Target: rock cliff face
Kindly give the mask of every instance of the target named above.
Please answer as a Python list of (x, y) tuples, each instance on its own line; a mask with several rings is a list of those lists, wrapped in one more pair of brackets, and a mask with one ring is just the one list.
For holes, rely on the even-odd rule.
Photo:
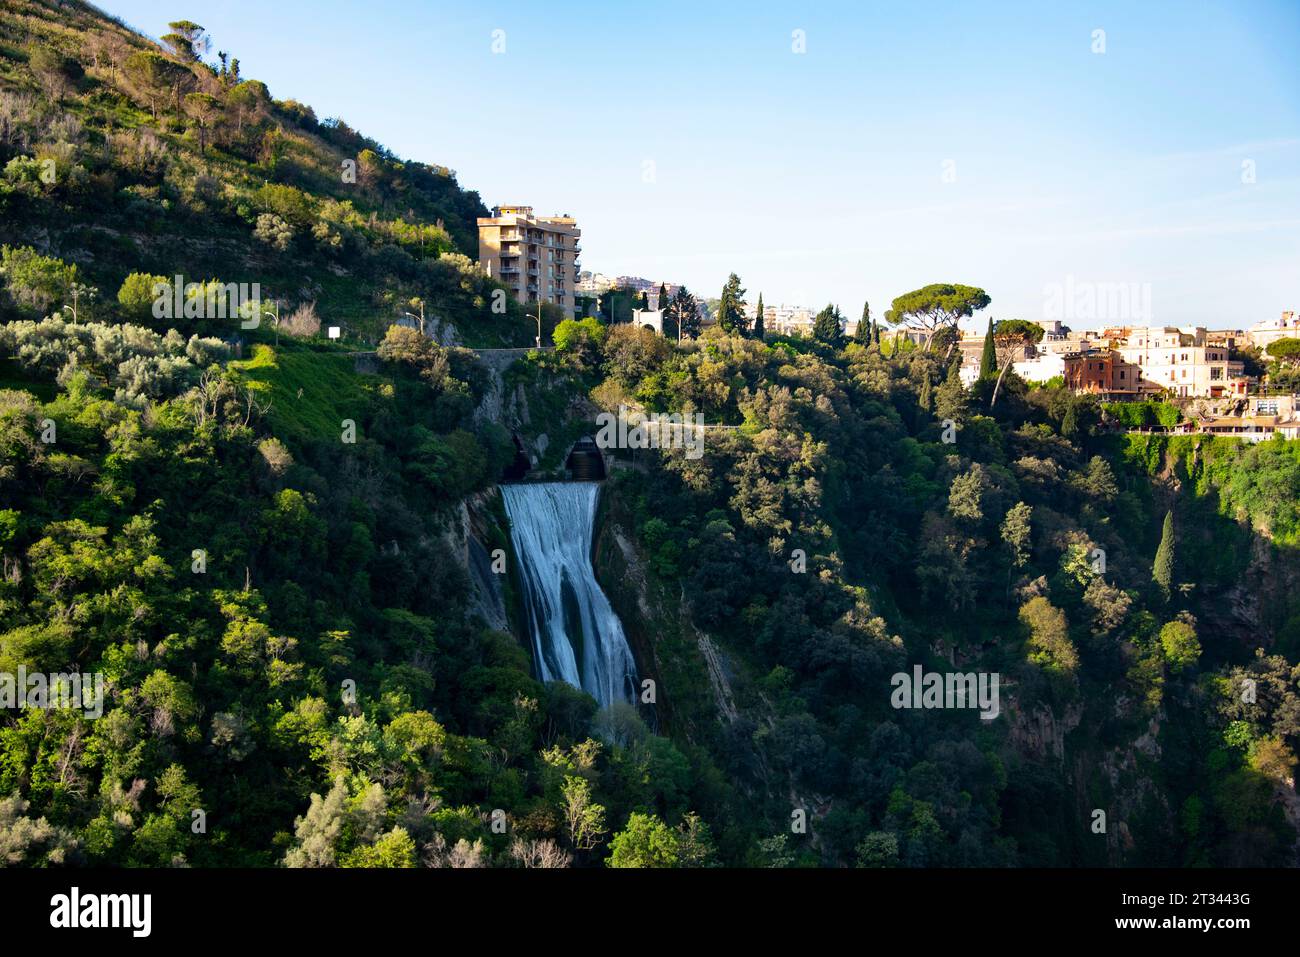
[[(1140, 839), (1155, 839), (1161, 827), (1173, 827), (1175, 809), (1169, 807), (1156, 770), (1162, 751), (1159, 738), (1166, 714), (1159, 710), (1126, 741), (1109, 747), (1083, 745), (1069, 734), (1084, 723), (1085, 713), (1109, 709), (1118, 720), (1128, 716), (1134, 705), (1125, 699), (1071, 703), (1058, 710), (1041, 703), (1028, 711), (1020, 709), (1013, 693), (1008, 704), (1010, 723), (1007, 745), (1024, 758), (1053, 764), (1063, 778), (1069, 806), (1061, 809), (1066, 826), (1075, 826), (1087, 860), (1097, 865), (1120, 866), (1131, 864)], [(1103, 720), (1094, 713), (1087, 726)], [(1145, 832), (1136, 825), (1141, 819)], [(1087, 842), (1095, 842), (1090, 851)]]
[(529, 424), (529, 411), (522, 384), (511, 388), (505, 383), (504, 372), (518, 359), (527, 354), (528, 350), (503, 349), (499, 350), (483, 350), (477, 354), (489, 374), (489, 390), (473, 414), (476, 422), (492, 421), (513, 430)]
[(443, 533), (444, 540), (469, 579), (471, 590), (469, 605), (472, 613), (481, 617), (487, 627), (507, 633), (516, 633), (515, 616), (511, 607), (513, 592), (508, 574), (510, 563), (508, 530), (502, 524), (499, 494), (495, 488), (466, 498), (453, 513)]
[(1049, 706), (1039, 704), (1031, 712), (1021, 708), (1013, 692), (1008, 703), (1008, 709), (1011, 720), (1009, 738), (1010, 744), (1027, 757), (1042, 761), (1052, 760), (1064, 768), (1066, 756), (1066, 736), (1080, 725), (1083, 714), (1083, 705), (1069, 705), (1059, 717)]

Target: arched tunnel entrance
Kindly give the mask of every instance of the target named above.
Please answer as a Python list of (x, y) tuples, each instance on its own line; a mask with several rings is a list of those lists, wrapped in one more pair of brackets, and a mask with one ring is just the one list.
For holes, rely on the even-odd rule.
[(607, 476), (604, 457), (593, 436), (584, 436), (577, 441), (566, 460), (565, 469), (574, 481), (595, 481), (604, 480)]
[(532, 464), (517, 433), (512, 432), (512, 439), (516, 450), (514, 458), (506, 468), (502, 476), (502, 481), (520, 481), (531, 470)]

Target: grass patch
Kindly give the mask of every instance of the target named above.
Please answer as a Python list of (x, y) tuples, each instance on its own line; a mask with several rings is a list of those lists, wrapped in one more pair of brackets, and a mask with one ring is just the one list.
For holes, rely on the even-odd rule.
[(43, 403), (53, 401), (58, 395), (58, 386), (52, 381), (39, 379), (29, 375), (13, 357), (0, 359), (0, 389), (25, 391), (35, 396)]
[(285, 439), (314, 440), (338, 438), (344, 419), (362, 420), (376, 393), (392, 383), (379, 377), (362, 377), (355, 372), (353, 360), (339, 351), (327, 348), (319, 348), (283, 341), (278, 348), (265, 344), (254, 344), (251, 359), (233, 362), (230, 366), (261, 399), (272, 403), (268, 417), (276, 434)]

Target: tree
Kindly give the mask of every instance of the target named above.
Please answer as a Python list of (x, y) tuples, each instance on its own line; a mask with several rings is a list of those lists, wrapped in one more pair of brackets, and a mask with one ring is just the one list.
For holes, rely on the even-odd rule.
[(671, 308), (671, 315), (677, 330), (677, 334), (679, 341), (684, 337), (693, 339), (699, 336), (701, 326), (700, 321), (698, 304), (694, 296), (683, 286), (679, 286), (673, 298)]
[(552, 333), (552, 340), (557, 351), (563, 353), (573, 352), (585, 358), (594, 356), (596, 351), (603, 342), (609, 328), (592, 316), (578, 320), (564, 319), (556, 326)]
[(254, 238), (268, 245), (281, 252), (287, 251), (294, 237), (294, 230), (292, 225), (276, 214), (268, 213), (263, 213), (258, 215), (253, 233)]
[(1072, 677), (1078, 666), (1078, 653), (1069, 637), (1067, 620), (1063, 611), (1055, 607), (1042, 595), (1030, 599), (1020, 609), (1019, 618), (1029, 631), (1029, 660), (1042, 667), (1051, 674), (1062, 677)]
[(935, 392), (935, 414), (941, 420), (950, 420), (960, 423), (966, 416), (969, 406), (969, 393), (961, 381), (958, 362), (954, 362), (943, 382)]
[(693, 868), (715, 866), (715, 858), (716, 852), (709, 827), (696, 813), (692, 812), (686, 814), (677, 829), (679, 856), (679, 866)]
[(947, 509), (950, 515), (974, 524), (982, 522), (984, 517), (982, 498), (990, 483), (982, 465), (976, 461), (967, 472), (954, 477), (950, 487)]
[(171, 295), (172, 285), (170, 280), (163, 276), (134, 271), (125, 278), (117, 294), (117, 300), (125, 317), (129, 319), (145, 321), (152, 317), (153, 306), (158, 296), (156, 289), (162, 289), (164, 295)]
[(1172, 511), (1167, 511), (1162, 528), (1162, 536), (1154, 560), (1152, 577), (1163, 600), (1168, 601), (1172, 592), (1175, 562), (1175, 544)]
[(844, 319), (837, 306), (829, 304), (818, 313), (814, 320), (812, 328), (812, 335), (814, 339), (832, 346), (837, 346), (841, 344), (843, 336)]
[(159, 53), (150, 49), (134, 52), (125, 62), (124, 67), (127, 77), (137, 86), (148, 101), (153, 118), (157, 120), (159, 100), (165, 98), (180, 81), (179, 77), (181, 73), (188, 74), (188, 70)]
[(203, 27), (188, 20), (180, 20), (168, 24), (171, 32), (161, 38), (177, 58), (187, 63), (197, 62), (208, 46)]
[(1281, 365), (1292, 368), (1300, 367), (1300, 338), (1281, 338), (1269, 344), (1265, 350), (1267, 354), (1277, 360)]
[(1189, 622), (1182, 620), (1175, 620), (1164, 625), (1159, 634), (1160, 645), (1166, 660), (1174, 672), (1180, 672), (1194, 666), (1199, 659), (1202, 650), (1195, 629)]
[(1030, 555), (1032, 506), (1021, 501), (1008, 510), (1000, 529), (1001, 537), (1010, 557), (1012, 568), (1022, 568), (1028, 561)]
[(888, 868), (897, 867), (899, 863), (899, 843), (896, 835), (887, 831), (877, 831), (869, 834), (856, 848), (856, 865), (861, 868)]
[(236, 111), (236, 132), (241, 134), (246, 117), (255, 121), (266, 113), (270, 103), (270, 94), (264, 83), (254, 80), (249, 80), (235, 84), (226, 95), (227, 105)]
[(764, 324), (764, 307), (762, 295), (760, 292), (756, 308), (755, 317), (752, 329), (752, 337), (758, 340), (763, 340), (765, 331)]
[(10, 296), (20, 305), (29, 307), (39, 312), (45, 312), (52, 305), (65, 299), (79, 279), (77, 266), (66, 264), (60, 259), (40, 255), (32, 247), (11, 247), (7, 245), (0, 247), (0, 276)]
[(286, 867), (295, 868), (330, 867), (335, 863), (337, 843), (342, 830), (345, 809), (348, 793), (344, 778), (340, 774), (325, 799), (315, 792), (311, 795), (310, 806), (305, 816), (297, 819), (295, 823), (296, 845), (285, 854), (284, 863)]
[(667, 292), (665, 284), (662, 281), (658, 290), (656, 308), (659, 310), (667, 310), (670, 299)]
[(993, 336), (993, 320), (990, 316), (982, 351), (979, 376), (981, 380), (990, 378), (997, 373), (997, 359)]
[(66, 94), (71, 83), (81, 78), (85, 74), (79, 63), (50, 47), (36, 46), (31, 49), (28, 55), (28, 64), (31, 69), (52, 101), (58, 103)]
[(864, 302), (861, 319), (854, 333), (854, 341), (864, 345), (869, 345), (872, 341), (872, 323), (869, 302)]
[(607, 866), (614, 868), (676, 868), (681, 860), (678, 835), (655, 815), (633, 812), (630, 816), (626, 827), (611, 840), (611, 854)]
[(221, 102), (217, 97), (204, 93), (190, 93), (185, 96), (185, 107), (190, 116), (194, 118), (199, 128), (200, 150), (201, 155), (206, 152), (207, 132), (209, 128), (220, 114)]
[(1017, 354), (1027, 345), (1041, 341), (1044, 331), (1043, 327), (1036, 323), (1015, 319), (999, 321), (992, 329), (993, 340), (1000, 369), (990, 402), (990, 410), (994, 406), (1001, 384), (1007, 372), (1013, 365)]
[(902, 295), (894, 299), (884, 318), (893, 326), (911, 329), (925, 333), (925, 350), (929, 352), (934, 335), (942, 328), (953, 326), (960, 320), (989, 305), (991, 299), (984, 290), (976, 287), (950, 284), (933, 284)]
[(922, 372), (922, 379), (918, 394), (917, 402), (920, 409), (925, 413), (929, 413), (932, 409), (934, 402), (933, 396), (932, 379), (930, 370), (927, 366)]
[(731, 273), (723, 288), (717, 312), (718, 324), (726, 332), (731, 335), (745, 335), (748, 325), (744, 315), (745, 291), (740, 284), (740, 279), (735, 273)]
[(567, 832), (572, 846), (579, 851), (589, 851), (596, 847), (605, 833), (605, 808), (592, 800), (590, 783), (583, 777), (576, 775), (568, 775), (561, 786), (564, 803), (562, 811)]
[(1084, 472), (1078, 475), (1075, 484), (1089, 496), (1107, 504), (1111, 503), (1118, 497), (1119, 491), (1113, 472), (1108, 462), (1100, 456), (1093, 456), (1089, 461)]
[(1093, 634), (1102, 635), (1112, 632), (1122, 624), (1127, 616), (1133, 600), (1128, 594), (1109, 584), (1098, 575), (1090, 580), (1083, 594), (1084, 605), (1091, 611), (1091, 622)]

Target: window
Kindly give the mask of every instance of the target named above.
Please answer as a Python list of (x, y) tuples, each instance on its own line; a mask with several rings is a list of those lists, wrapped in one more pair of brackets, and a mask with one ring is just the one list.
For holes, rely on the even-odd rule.
[(1224, 372), (1223, 367), (1217, 366), (1212, 366), (1210, 370), (1210, 379), (1216, 381), (1224, 379), (1223, 372)]

